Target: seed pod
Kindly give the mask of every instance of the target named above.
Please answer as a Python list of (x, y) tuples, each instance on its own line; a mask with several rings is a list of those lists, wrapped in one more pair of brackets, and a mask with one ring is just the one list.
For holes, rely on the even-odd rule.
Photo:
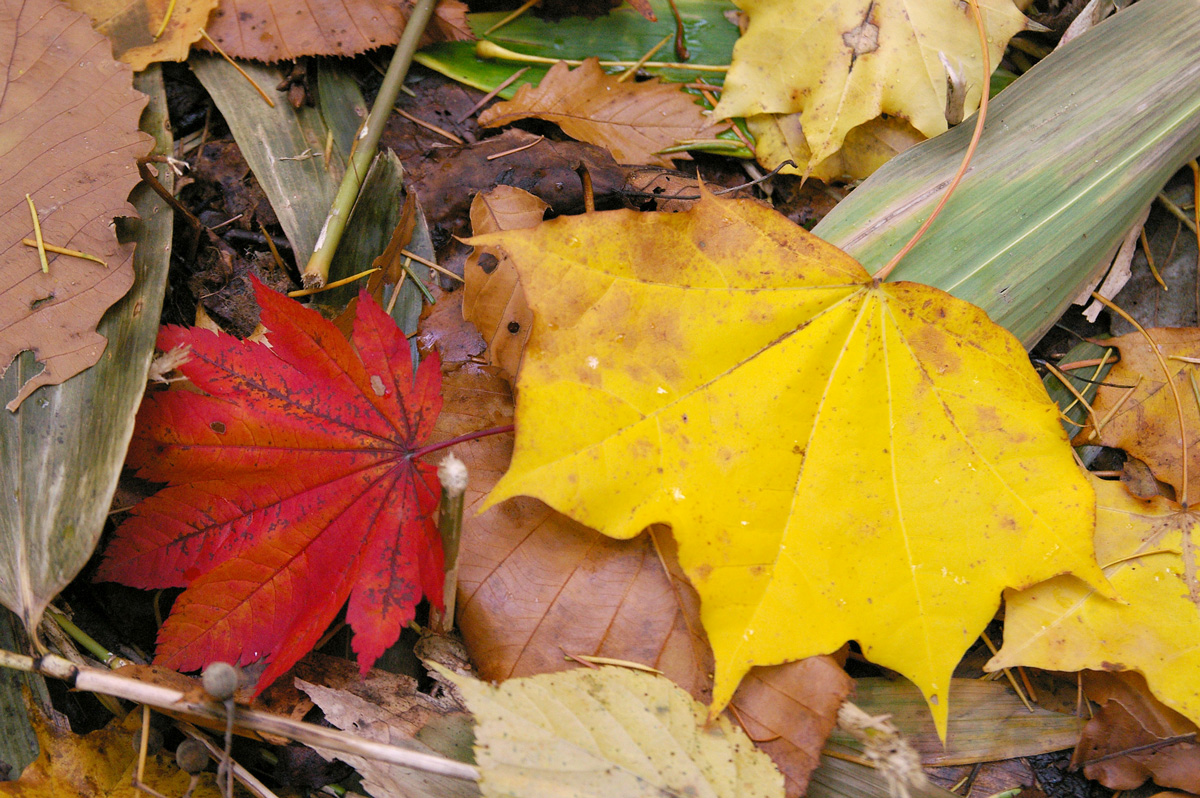
[[(163, 747), (163, 737), (161, 732), (152, 726), (150, 726), (147, 736), (147, 754), (150, 755), (156, 754)], [(140, 751), (142, 730), (140, 729), (133, 734), (132, 743), (134, 751)]]
[(228, 663), (219, 661), (209, 664), (205, 669), (202, 676), (202, 685), (205, 691), (213, 698), (219, 701), (226, 701), (232, 699), (238, 686), (239, 679), (236, 667)]
[(181, 770), (193, 775), (202, 772), (207, 766), (210, 760), (209, 753), (203, 744), (193, 738), (187, 738), (176, 749), (175, 756), (177, 764)]

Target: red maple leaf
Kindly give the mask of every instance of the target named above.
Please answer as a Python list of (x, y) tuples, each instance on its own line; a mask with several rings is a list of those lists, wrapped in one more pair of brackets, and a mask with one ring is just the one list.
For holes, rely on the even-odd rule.
[(439, 361), (433, 354), (413, 372), (409, 341), (367, 294), (360, 295), (350, 342), (328, 320), (255, 281), (269, 346), (193, 328), (165, 326), (157, 339), (160, 350), (189, 344), (193, 356), (179, 370), (208, 395), (178, 389), (150, 395), (142, 404), (128, 458), (141, 477), (169, 485), (137, 506), (109, 546), (96, 578), (148, 589), (187, 586), (158, 635), (157, 663), (180, 670), (196, 670), (217, 659), (242, 664), (269, 659), (257, 687), (263, 689), (311, 649), (349, 597), (347, 619), (355, 633), (353, 645), (364, 673), (398, 637), (424, 594), (440, 608), (443, 577), (440, 537), (430, 517), (440, 498), (435, 468), (412, 456), (431, 431), (441, 407)]

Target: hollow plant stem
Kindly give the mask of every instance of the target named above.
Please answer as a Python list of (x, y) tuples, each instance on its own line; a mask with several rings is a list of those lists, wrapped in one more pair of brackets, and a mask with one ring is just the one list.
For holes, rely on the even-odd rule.
[[(111, 695), (208, 722), (225, 722), (225, 714), (215, 703), (196, 701), (180, 691), (95, 668), (76, 665), (58, 656), (49, 655), (33, 658), (0, 649), (0, 667), (35, 673), (62, 680), (75, 689)], [(331, 750), (459, 779), (478, 781), (480, 773), (474, 766), (436, 755), (419, 752), (362, 738), (352, 734), (246, 708), (238, 711), (236, 721), (238, 727), (280, 735), (313, 746), (321, 746)]]
[(346, 171), (318, 239), (316, 247), (302, 274), (304, 288), (319, 288), (325, 286), (333, 258), (345, 229), (345, 225), (381, 138), (386, 122), (392, 111), (420, 39), (433, 13), (437, 0), (418, 0), (415, 7), (405, 26), (366, 123), (358, 137)]
[(438, 524), (443, 546), (445, 574), (443, 594), (443, 609), (439, 612), (435, 607), (431, 614), (431, 626), (437, 633), (446, 634), (452, 630), (454, 625), (458, 571), (458, 558), (463, 516), (465, 490), (467, 486), (468, 474), (466, 465), (451, 453), (442, 462), (438, 469), (438, 477), (442, 487)]

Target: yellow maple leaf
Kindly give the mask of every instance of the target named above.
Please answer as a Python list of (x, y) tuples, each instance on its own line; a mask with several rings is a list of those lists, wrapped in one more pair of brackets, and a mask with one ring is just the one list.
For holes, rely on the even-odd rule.
[(921, 688), (944, 732), (950, 672), (995, 613), (1004, 586), (1026, 586), (1067, 571), (1101, 587), (1106, 584), (1092, 556), (1093, 495), (1071, 454), (1053, 407), (1018, 341), (978, 309), (931, 287), (910, 283), (877, 284), (854, 259), (755, 202), (718, 200), (707, 193), (689, 212), (674, 214), (616, 211), (553, 220), (531, 229), (495, 233), (467, 240), (512, 258), (536, 319), (519, 377), (516, 448), (510, 468), (484, 506), (518, 495), (530, 495), (614, 538), (630, 538), (654, 522), (672, 524), (681, 563), (701, 597), (702, 619), (715, 653), (714, 713), (725, 705), (748, 668), (831, 652), (854, 638), (872, 660), (905, 674)]
[(1001, 650), (986, 666), (990, 670), (1023, 665), (1062, 671), (1093, 670), (1136, 670), (1143, 675), (1156, 698), (1195, 722), (1200, 723), (1200, 694), (1197, 677), (1200, 672), (1200, 651), (1193, 642), (1200, 639), (1200, 610), (1192, 545), (1200, 515), (1160, 496), (1146, 501), (1131, 496), (1122, 484), (1093, 478), (1097, 499), (1096, 555), (1121, 602), (1106, 599), (1071, 577), (1059, 577), (1024, 591), (1006, 591), (1005, 641)]
[[(945, 132), (949, 69), (966, 87), (964, 113), (969, 116), (978, 106), (984, 77), (978, 34), (968, 6), (956, 0), (925, 0), (916, 3), (885, 0), (735, 0), (751, 19), (747, 31), (734, 46), (733, 59), (714, 118), (801, 113), (813, 168), (836, 152), (851, 129), (885, 113), (902, 117), (926, 137)], [(1011, 0), (978, 0), (988, 34), (991, 63), (997, 63), (1010, 38), (1025, 28), (1026, 20)]]

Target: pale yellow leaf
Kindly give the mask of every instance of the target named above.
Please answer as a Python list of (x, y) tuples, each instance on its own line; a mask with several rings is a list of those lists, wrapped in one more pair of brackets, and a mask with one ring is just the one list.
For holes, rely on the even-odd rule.
[(593, 796), (600, 798), (656, 798), (675, 794), (715, 798), (752, 798), (784, 795), (783, 778), (766, 754), (756, 749), (740, 728), (723, 717), (709, 723), (706, 708), (665, 677), (619, 667), (602, 667), (511, 679), (496, 687), (437, 668), (456, 683), (476, 719), (476, 759), (481, 771), (480, 786), (484, 795), (526, 798)]

